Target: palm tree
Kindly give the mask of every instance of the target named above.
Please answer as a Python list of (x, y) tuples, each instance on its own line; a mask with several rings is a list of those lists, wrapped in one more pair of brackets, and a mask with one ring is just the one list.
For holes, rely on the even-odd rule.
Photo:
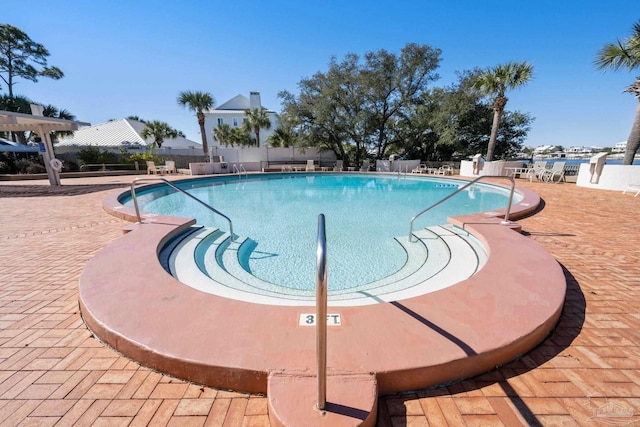
[[(625, 69), (632, 71), (640, 68), (640, 21), (634, 25), (632, 34), (627, 40), (623, 41), (618, 40), (614, 43), (607, 44), (601, 48), (597, 55), (595, 62), (596, 67), (601, 70), (614, 70)], [(632, 129), (628, 138), (625, 154), (623, 160), (623, 165), (629, 165), (633, 164), (634, 157), (640, 147), (640, 77), (637, 77), (634, 83), (627, 88), (625, 92), (633, 93), (637, 97), (639, 102), (637, 107)]]
[(268, 145), (272, 147), (289, 147), (295, 145), (295, 136), (291, 130), (292, 129), (286, 129), (282, 127), (278, 127), (267, 139)]
[(144, 138), (153, 138), (155, 147), (161, 148), (165, 138), (176, 138), (180, 132), (170, 127), (167, 123), (155, 120), (153, 121), (145, 122), (145, 128), (142, 130), (141, 135)]
[(478, 90), (484, 95), (493, 98), (493, 106), (494, 114), (491, 133), (486, 156), (486, 161), (492, 161), (497, 139), (497, 134), (500, 120), (506, 106), (508, 99), (505, 95), (505, 91), (517, 88), (526, 84), (532, 79), (533, 73), (533, 65), (526, 62), (519, 63), (509, 62), (508, 63), (488, 69), (478, 76), (474, 82), (473, 87)]
[(208, 160), (208, 149), (205, 128), (205, 120), (204, 111), (214, 107), (215, 101), (212, 95), (207, 92), (202, 92), (182, 91), (178, 97), (178, 104), (196, 112), (196, 114), (200, 130), (204, 155)]
[(245, 112), (247, 119), (244, 123), (245, 128), (249, 131), (253, 131), (255, 135), (256, 141), (256, 146), (259, 147), (260, 145), (260, 139), (259, 134), (261, 129), (271, 129), (271, 122), (264, 108), (255, 108), (250, 110), (245, 110)]
[[(69, 120), (76, 120), (76, 117), (72, 113), (65, 109), (59, 109), (53, 105), (49, 104), (43, 108), (43, 116), (47, 117), (58, 118)], [(71, 131), (56, 131), (52, 133), (52, 139), (56, 141), (60, 136), (71, 135), (74, 133)]]
[(231, 139), (231, 129), (230, 125), (226, 124), (221, 124), (213, 130), (213, 139), (227, 146), (230, 144), (233, 146), (233, 142)]

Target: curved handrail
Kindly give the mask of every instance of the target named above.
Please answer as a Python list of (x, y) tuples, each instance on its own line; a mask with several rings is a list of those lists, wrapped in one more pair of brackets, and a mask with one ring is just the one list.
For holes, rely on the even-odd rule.
[(175, 190), (187, 196), (205, 207), (210, 210), (226, 219), (229, 223), (230, 233), (232, 242), (235, 239), (233, 231), (233, 227), (231, 219), (227, 216), (201, 200), (190, 194), (184, 190), (178, 187), (165, 178), (157, 177), (153, 177), (151, 178), (138, 178), (134, 179), (131, 183), (131, 193), (136, 213), (137, 219), (140, 224), (141, 218), (136, 195), (135, 190), (135, 186), (138, 182), (147, 181), (162, 181), (169, 186)]
[(243, 174), (245, 175), (245, 178), (248, 178), (248, 174), (245, 168), (244, 168), (243, 164), (240, 164), (239, 167), (235, 164), (233, 164), (233, 173), (237, 173), (239, 178), (240, 179), (241, 179)]
[(451, 198), (477, 182), (483, 179), (487, 178), (506, 179), (511, 181), (511, 189), (506, 213), (502, 222), (505, 225), (509, 224), (509, 216), (512, 203), (515, 186), (515, 181), (513, 177), (498, 175), (483, 175), (469, 182), (444, 198), (415, 215), (410, 222), (410, 230), (408, 238), (409, 242), (414, 242), (413, 237), (413, 229), (414, 221), (420, 216)]
[(326, 403), (326, 378), (327, 356), (326, 340), (327, 338), (327, 269), (326, 250), (325, 217), (321, 213), (318, 218), (318, 231), (316, 261), (316, 336), (317, 358), (317, 386), (318, 388), (316, 405), (319, 410), (324, 410)]

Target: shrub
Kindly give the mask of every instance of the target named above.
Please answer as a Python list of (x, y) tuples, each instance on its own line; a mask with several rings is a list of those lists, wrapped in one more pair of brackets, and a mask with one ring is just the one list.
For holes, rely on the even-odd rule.
[(77, 157), (78, 161), (81, 165), (94, 164), (100, 164), (105, 163), (105, 164), (118, 162), (118, 155), (107, 151), (102, 151), (95, 147), (87, 147), (82, 149), (77, 153)]
[(27, 159), (20, 159), (15, 162), (15, 166), (18, 172), (22, 174), (26, 174), (29, 167), (33, 162), (31, 160)]
[(31, 174), (46, 173), (46, 169), (45, 166), (38, 163), (33, 163), (33, 162), (27, 167), (26, 172), (27, 174)]

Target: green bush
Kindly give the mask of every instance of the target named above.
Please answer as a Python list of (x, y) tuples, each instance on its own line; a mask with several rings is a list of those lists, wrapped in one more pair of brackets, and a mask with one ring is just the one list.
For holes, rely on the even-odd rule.
[(26, 172), (28, 174), (33, 174), (46, 173), (46, 169), (44, 165), (37, 163), (33, 163), (33, 162), (27, 167)]
[(78, 163), (82, 165), (95, 164), (101, 164), (118, 163), (119, 159), (118, 154), (113, 153), (106, 151), (102, 151), (95, 147), (87, 147), (82, 149), (78, 152), (77, 157)]
[(79, 170), (79, 166), (77, 163), (70, 161), (63, 160), (63, 171), (68, 172), (78, 172)]
[(134, 153), (129, 156), (128, 161), (134, 164), (137, 160), (141, 165), (148, 161), (153, 161), (157, 163), (162, 163), (165, 161), (164, 157), (154, 155), (152, 152), (147, 152), (145, 153)]

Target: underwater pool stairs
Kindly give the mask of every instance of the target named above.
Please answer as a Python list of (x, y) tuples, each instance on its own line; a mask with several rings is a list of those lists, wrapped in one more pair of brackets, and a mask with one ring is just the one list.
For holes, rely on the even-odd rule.
[[(263, 256), (256, 241), (238, 236), (232, 242), (228, 230), (198, 227), (195, 219), (146, 214), (141, 222), (134, 209), (120, 204), (121, 189), (109, 194), (103, 201), (104, 210), (129, 222), (123, 235), (96, 253), (86, 264), (79, 281), (79, 302), (83, 320), (96, 337), (124, 355), (152, 369), (198, 384), (238, 391), (266, 393), (271, 426), (372, 426), (376, 423), (378, 395), (430, 388), (478, 375), (520, 357), (546, 338), (558, 321), (566, 296), (566, 279), (560, 264), (545, 250), (520, 232), (522, 227), (512, 221), (535, 211), (541, 202), (538, 195), (526, 189), (519, 189), (522, 199), (511, 211), (510, 221), (503, 221), (504, 211), (490, 211), (447, 218), (448, 224), (414, 231), (414, 243), (405, 235), (394, 238), (407, 254), (406, 262), (398, 271), (374, 282), (329, 292), (327, 318), (327, 347), (326, 409), (317, 410), (317, 347), (315, 321), (315, 291), (295, 290), (270, 283), (252, 275), (248, 264), (252, 256)], [(327, 281), (331, 290), (331, 262)]]
[[(281, 305), (315, 305), (315, 290), (298, 290), (267, 282), (251, 274), (247, 263), (257, 245), (250, 239), (238, 237), (232, 243), (229, 234), (218, 229), (193, 226), (165, 246), (160, 254), (160, 260), (166, 270), (179, 280), (198, 290), (248, 302)], [(475, 274), (487, 261), (487, 254), (482, 244), (467, 232), (452, 225), (444, 225), (414, 231), (416, 242), (409, 243), (406, 235), (395, 238), (407, 254), (407, 260), (403, 267), (393, 274), (374, 282), (352, 289), (329, 291), (329, 303), (334, 306), (352, 306), (394, 301), (428, 293), (467, 279)], [(329, 286), (331, 290), (331, 278), (329, 274)]]

